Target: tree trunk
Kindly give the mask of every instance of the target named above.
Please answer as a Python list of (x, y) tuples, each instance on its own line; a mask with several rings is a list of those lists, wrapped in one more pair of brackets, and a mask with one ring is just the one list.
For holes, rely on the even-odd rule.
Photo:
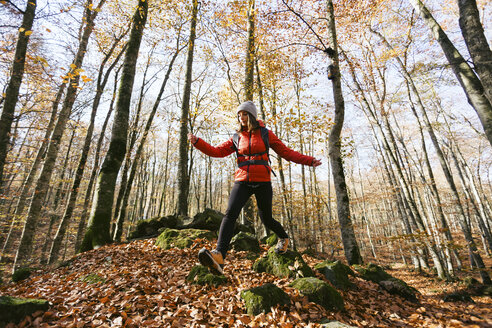
[(12, 216), (9, 231), (2, 247), (2, 255), (0, 262), (5, 262), (5, 257), (7, 253), (10, 253), (10, 249), (13, 241), (13, 232), (15, 228), (15, 223), (21, 219), (27, 200), (28, 196), (42, 160), (45, 154), (49, 139), (53, 129), (57, 115), (57, 110), (65, 89), (66, 83), (63, 83), (60, 87), (52, 106), (52, 112), (40, 147), (37, 152), (36, 156), (29, 171), (29, 173), (22, 186), (14, 212)]
[(480, 15), (477, 7), (476, 0), (458, 0), (459, 14), (460, 14), (459, 23), (469, 53), (473, 61), (475, 70), (481, 81), (485, 91), (485, 94), (491, 104), (492, 102), (492, 52), (484, 33), (484, 29), (480, 21)]
[[(73, 68), (68, 75), (70, 75), (66, 96), (56, 124), (52, 134), (45, 161), (36, 185), (26, 221), (23, 230), (20, 243), (14, 264), (14, 270), (20, 266), (26, 264), (31, 255), (34, 234), (37, 223), (48, 188), (58, 153), (60, 143), (76, 97), (80, 75), (78, 70), (82, 67), (83, 60), (87, 50), (89, 38), (93, 30), (94, 22), (99, 10), (90, 10), (89, 7), (93, 2), (89, 0), (87, 4), (83, 24), (85, 25), (79, 48), (72, 65)], [(100, 9), (106, 0), (101, 0), (97, 8)]]
[(255, 49), (255, 0), (248, 0), (248, 10), (247, 8), (248, 24), (247, 33), (248, 37), (246, 53), (245, 60), (245, 80), (244, 84), (245, 92), (245, 100), (253, 100), (254, 88)]
[(443, 51), (466, 95), (469, 103), (475, 110), (479, 117), (489, 143), (492, 145), (492, 105), (490, 100), (485, 96), (483, 84), (475, 74), (475, 73), (449, 39), (441, 27), (421, 1), (422, 0), (410, 0), (411, 3), (424, 20), (431, 30), (434, 36), (439, 43)]
[(22, 81), (24, 72), (26, 55), (29, 40), (32, 29), (37, 4), (37, 0), (29, 0), (27, 3), (22, 22), (18, 36), (12, 69), (11, 77), (5, 92), (4, 104), (0, 120), (0, 191), (1, 193), (3, 182), (3, 173), (6, 159), (9, 148), (10, 131), (14, 117), (15, 109), (18, 99), (19, 91)]
[(138, 5), (132, 20), (133, 25), (130, 33), (130, 37), (125, 55), (124, 64), (116, 108), (116, 112), (113, 124), (111, 138), (109, 148), (104, 160), (98, 177), (95, 194), (88, 226), (81, 247), (81, 251), (87, 251), (101, 246), (111, 242), (110, 229), (116, 181), (119, 170), (126, 153), (126, 149), (131, 96), (135, 77), (136, 65), (142, 37), (147, 18), (148, 6), (148, 1), (144, 0), (139, 0)]
[(362, 264), (362, 260), (350, 216), (350, 206), (342, 160), (341, 155), (341, 139), (340, 137), (344, 119), (344, 102), (341, 84), (341, 79), (339, 65), (337, 40), (336, 35), (335, 18), (332, 0), (327, 0), (328, 18), (328, 31), (330, 43), (332, 50), (331, 58), (334, 70), (332, 82), (335, 105), (335, 113), (334, 124), (330, 132), (329, 139), (329, 155), (331, 162), (337, 201), (337, 209), (345, 255), (347, 260), (350, 265), (357, 264)]
[(179, 151), (178, 174), (178, 188), (179, 190), (177, 206), (177, 213), (181, 215), (188, 215), (188, 209), (189, 180), (188, 171), (188, 138), (187, 140), (190, 100), (191, 95), (192, 73), (193, 60), (196, 32), (196, 28), (199, 3), (198, 5), (198, 0), (192, 0), (193, 5), (192, 12), (190, 34), (188, 45), (188, 50), (186, 66), (186, 74), (181, 112), (180, 129)]
[(173, 66), (176, 59), (180, 51), (178, 46), (170, 62), (164, 79), (150, 114), (148, 118), (144, 129), (143, 134), (136, 152), (135, 157), (131, 166), (130, 174), (127, 183), (124, 194), (122, 198), (121, 206), (117, 220), (116, 227), (114, 234), (114, 240), (119, 242), (121, 239), (123, 229), (123, 225), (126, 215), (126, 209), (137, 167), (143, 152), (144, 147), (155, 115), (159, 106)]
[(82, 179), (90, 148), (92, 141), (95, 119), (102, 95), (109, 77), (112, 70), (119, 61), (126, 46), (121, 51), (105, 73), (103, 79), (103, 72), (105, 64), (110, 58), (114, 50), (126, 32), (113, 43), (112, 47), (101, 63), (98, 76), (96, 94), (93, 101), (91, 116), (78, 164), (68, 200), (65, 210), (59, 225), (51, 247), (48, 264), (53, 264), (58, 260), (59, 254), (63, 239), (72, 217), (79, 189)]

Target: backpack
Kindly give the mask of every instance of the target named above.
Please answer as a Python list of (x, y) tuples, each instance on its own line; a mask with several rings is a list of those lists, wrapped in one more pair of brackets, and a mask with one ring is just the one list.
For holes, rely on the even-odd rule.
[[(233, 136), (233, 147), (236, 152), (236, 156), (238, 161), (238, 168), (247, 165), (264, 165), (268, 168), (270, 168), (270, 171), (276, 176), (275, 172), (271, 169), (270, 165), (271, 161), (269, 155), (269, 130), (265, 127), (260, 127), (260, 131), (266, 150), (263, 152), (251, 154), (239, 154), (238, 151), (240, 135), (236, 132)], [(267, 153), (268, 161), (262, 160), (250, 160), (239, 162), (239, 157), (252, 156), (259, 156)]]

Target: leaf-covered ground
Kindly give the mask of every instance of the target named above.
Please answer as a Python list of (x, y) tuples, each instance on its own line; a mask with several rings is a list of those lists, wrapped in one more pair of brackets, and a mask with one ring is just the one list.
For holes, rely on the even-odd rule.
[[(385, 292), (375, 284), (358, 278), (350, 278), (357, 285), (353, 290), (340, 293), (344, 296), (346, 310), (331, 312), (313, 303), (288, 286), (290, 280), (277, 278), (268, 274), (260, 274), (251, 270), (252, 261), (247, 259), (245, 253), (232, 251), (228, 257), (225, 271), (230, 283), (217, 288), (190, 284), (185, 279), (191, 268), (197, 263), (196, 254), (199, 248), (207, 244), (199, 242), (189, 249), (179, 250), (162, 250), (154, 245), (154, 238), (118, 245), (112, 245), (81, 254), (62, 267), (48, 271), (37, 271), (28, 279), (15, 284), (11, 283), (0, 287), (0, 295), (48, 299), (52, 305), (49, 311), (26, 318), (19, 326), (24, 327), (233, 327), (317, 327), (322, 319), (336, 320), (357, 327), (492, 327), (492, 300), (487, 297), (473, 297), (475, 303), (448, 303), (440, 300), (440, 293), (454, 290), (458, 285), (446, 284), (435, 279), (421, 276), (403, 269), (392, 269), (389, 273), (404, 280), (422, 293), (419, 297), (420, 304), (415, 304)], [(272, 313), (249, 317), (239, 296), (242, 290), (268, 283), (274, 283), (288, 293), (293, 302), (287, 308), (274, 308)], [(321, 261), (304, 255), (305, 260), (312, 266)]]

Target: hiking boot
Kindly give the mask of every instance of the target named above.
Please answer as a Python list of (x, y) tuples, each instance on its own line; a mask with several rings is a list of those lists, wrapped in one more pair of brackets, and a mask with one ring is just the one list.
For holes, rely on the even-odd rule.
[(283, 238), (285, 239), (279, 239), (277, 244), (275, 248), (275, 252), (278, 254), (285, 254), (288, 248), (289, 240), (288, 238)]
[(210, 251), (204, 248), (199, 251), (198, 256), (200, 263), (204, 266), (208, 267), (211, 271), (212, 273), (217, 274), (223, 275), (224, 273), (223, 269), (224, 267), (224, 260), (222, 254), (218, 251), (216, 250)]

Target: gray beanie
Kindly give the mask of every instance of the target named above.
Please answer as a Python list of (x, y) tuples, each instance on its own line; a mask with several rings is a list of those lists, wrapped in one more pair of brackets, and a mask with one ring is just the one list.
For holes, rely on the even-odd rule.
[(252, 101), (247, 101), (238, 106), (237, 110), (237, 114), (241, 111), (245, 111), (251, 114), (256, 120), (257, 118), (257, 109), (255, 105)]

